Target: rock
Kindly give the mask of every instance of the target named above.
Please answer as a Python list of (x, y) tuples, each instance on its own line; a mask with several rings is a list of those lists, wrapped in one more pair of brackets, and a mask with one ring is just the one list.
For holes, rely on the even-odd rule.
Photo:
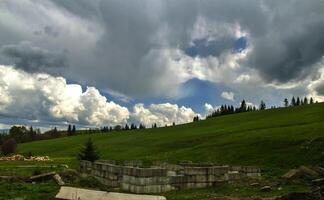
[(298, 169), (301, 171), (302, 175), (310, 178), (315, 178), (319, 177), (319, 175), (316, 171), (305, 166), (302, 166)]
[(271, 191), (271, 186), (263, 186), (260, 190), (260, 191), (265, 192)]
[(289, 180), (296, 179), (300, 177), (314, 178), (318, 178), (320, 175), (320, 173), (322, 169), (323, 168), (317, 167), (310, 168), (305, 166), (301, 166), (297, 169), (293, 169), (289, 170), (286, 174), (284, 174), (281, 178)]
[(53, 178), (59, 186), (61, 186), (65, 185), (64, 181), (62, 179), (59, 174), (55, 174), (54, 176), (53, 174)]
[(312, 183), (315, 185), (320, 186), (324, 186), (324, 178), (318, 178), (320, 179), (316, 179), (312, 180)]
[(251, 183), (250, 186), (255, 187), (260, 186), (260, 184), (255, 182), (256, 183)]
[(318, 166), (315, 166), (311, 168), (319, 174), (319, 175), (324, 176), (324, 168)]
[(292, 169), (290, 170), (280, 178), (291, 180), (291, 179), (295, 179), (299, 177), (300, 177), (301, 173), (299, 169)]

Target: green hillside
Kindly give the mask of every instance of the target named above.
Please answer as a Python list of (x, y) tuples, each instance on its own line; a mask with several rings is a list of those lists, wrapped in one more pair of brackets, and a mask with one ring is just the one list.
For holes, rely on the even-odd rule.
[(61, 160), (66, 160), (66, 162), (75, 161), (77, 153), (80, 148), (89, 137), (92, 138), (100, 153), (102, 159), (112, 159), (121, 160), (132, 159), (155, 160), (167, 160), (171, 162), (175, 162), (179, 160), (186, 160), (210, 162), (222, 164), (254, 165), (267, 168), (271, 167), (283, 169), (303, 164), (319, 164), (324, 162), (324, 103), (311, 105), (268, 110), (224, 116), (178, 126), (162, 128), (108, 133), (100, 133), (89, 135), (84, 135), (20, 144), (18, 150), (20, 153), (31, 152), (36, 155), (47, 155), (54, 159)]

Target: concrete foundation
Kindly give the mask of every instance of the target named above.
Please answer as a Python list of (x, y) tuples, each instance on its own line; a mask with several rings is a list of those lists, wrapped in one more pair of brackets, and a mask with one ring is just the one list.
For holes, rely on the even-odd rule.
[(80, 170), (81, 172), (95, 177), (104, 184), (112, 188), (119, 188), (123, 191), (140, 194), (150, 194), (159, 193), (174, 190), (193, 188), (202, 188), (214, 186), (222, 182), (230, 181), (230, 182), (239, 180), (245, 177), (253, 178), (257, 178), (261, 177), (261, 170), (255, 167), (241, 166), (216, 166), (211, 163), (191, 163), (190, 161), (182, 162), (176, 165), (158, 161), (153, 162), (151, 167), (147, 168), (139, 167), (143, 166), (141, 161), (125, 161), (121, 164), (119, 164), (115, 161), (97, 161), (93, 163), (86, 161), (80, 161)]

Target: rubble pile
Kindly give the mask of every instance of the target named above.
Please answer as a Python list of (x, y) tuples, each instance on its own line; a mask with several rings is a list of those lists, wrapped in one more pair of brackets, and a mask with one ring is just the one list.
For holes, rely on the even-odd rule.
[(32, 156), (26, 157), (22, 155), (18, 154), (16, 154), (16, 155), (0, 157), (0, 161), (48, 161), (50, 160), (48, 156)]

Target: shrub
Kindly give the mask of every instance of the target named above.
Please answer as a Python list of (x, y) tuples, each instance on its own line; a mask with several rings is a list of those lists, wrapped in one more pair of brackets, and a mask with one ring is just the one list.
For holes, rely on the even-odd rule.
[(15, 139), (11, 138), (7, 140), (6, 140), (1, 147), (1, 150), (4, 155), (6, 155), (10, 154), (15, 153), (17, 144)]

